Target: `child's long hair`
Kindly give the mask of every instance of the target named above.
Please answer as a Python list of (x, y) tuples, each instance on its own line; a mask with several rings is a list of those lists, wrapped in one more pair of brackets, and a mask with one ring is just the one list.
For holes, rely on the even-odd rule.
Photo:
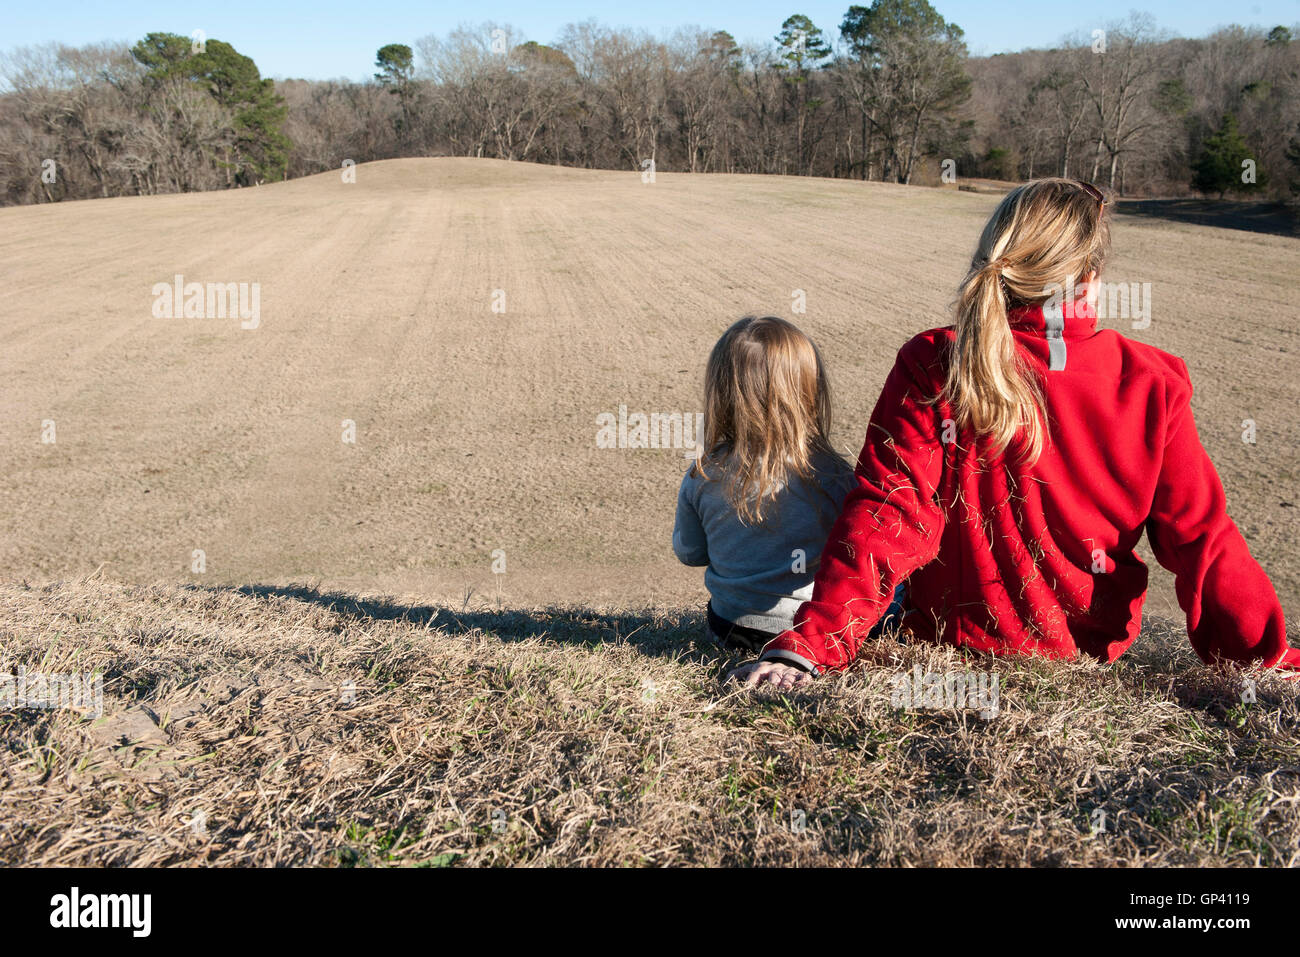
[(1058, 177), (1031, 181), (1012, 190), (999, 205), (983, 230), (970, 270), (961, 285), (955, 308), (955, 340), (942, 396), (950, 402), (958, 428), (968, 428), (1000, 454), (1019, 436), (1021, 452), (1031, 464), (1042, 453), (1047, 425), (1041, 386), (1018, 353), (1008, 320), (1008, 306), (1045, 302), (1102, 267), (1110, 249), (1105, 197), (1093, 186)]
[(704, 455), (695, 464), (701, 475), (709, 477), (704, 465), (709, 458), (726, 459), (725, 493), (745, 523), (762, 522), (765, 508), (793, 475), (806, 479), (812, 478), (816, 453), (833, 451), (829, 438), (831, 423), (830, 387), (819, 351), (809, 337), (780, 317), (745, 317), (732, 325), (717, 342), (709, 357), (706, 370)]

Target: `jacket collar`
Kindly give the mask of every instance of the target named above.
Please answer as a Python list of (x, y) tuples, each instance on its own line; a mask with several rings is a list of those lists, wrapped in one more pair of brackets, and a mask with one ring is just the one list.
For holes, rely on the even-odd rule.
[(1050, 299), (1043, 303), (1017, 306), (1008, 310), (1008, 321), (1013, 330), (1027, 332), (1042, 337), (1072, 339), (1087, 338), (1096, 332), (1097, 317), (1094, 309), (1089, 306), (1085, 297), (1081, 296), (1073, 302), (1053, 305)]
[(1081, 295), (1069, 302), (1049, 299), (1042, 303), (1016, 307), (1008, 310), (1008, 321), (1013, 331), (1024, 332), (1045, 340), (1048, 348), (1048, 372), (1057, 372), (1067, 369), (1068, 353), (1067, 342), (1091, 337), (1095, 332), (1097, 316), (1086, 300), (1086, 295)]

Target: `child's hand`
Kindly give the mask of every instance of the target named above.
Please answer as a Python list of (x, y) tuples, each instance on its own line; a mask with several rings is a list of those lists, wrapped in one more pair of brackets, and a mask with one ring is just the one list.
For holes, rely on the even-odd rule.
[(797, 667), (776, 661), (755, 661), (740, 666), (729, 672), (724, 680), (732, 680), (741, 681), (747, 687), (756, 687), (762, 684), (769, 684), (779, 687), (782, 691), (812, 682), (811, 674)]

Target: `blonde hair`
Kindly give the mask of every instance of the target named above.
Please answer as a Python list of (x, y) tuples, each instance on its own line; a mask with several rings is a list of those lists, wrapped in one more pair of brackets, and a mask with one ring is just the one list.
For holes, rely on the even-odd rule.
[(815, 454), (832, 451), (829, 439), (831, 420), (830, 387), (819, 351), (807, 336), (787, 320), (769, 317), (745, 317), (729, 327), (712, 349), (706, 368), (704, 454), (695, 466), (707, 480), (706, 458), (727, 459), (725, 494), (744, 522), (762, 522), (765, 507), (793, 475), (806, 479), (813, 477)]
[(1110, 244), (1105, 198), (1093, 186), (1061, 178), (1034, 179), (1012, 190), (998, 206), (983, 231), (969, 271), (961, 285), (955, 307), (955, 335), (945, 385), (940, 395), (950, 402), (956, 424), (988, 442), (999, 455), (1019, 437), (1021, 452), (1030, 463), (1037, 460), (1044, 446), (1047, 424), (1041, 385), (1019, 353), (1007, 319), (1010, 306), (1042, 303), (1103, 267)]

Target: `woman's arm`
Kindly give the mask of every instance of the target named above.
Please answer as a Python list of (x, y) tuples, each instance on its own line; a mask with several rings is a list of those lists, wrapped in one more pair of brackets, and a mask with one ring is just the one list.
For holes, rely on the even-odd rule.
[(799, 608), (793, 628), (766, 645), (761, 659), (803, 666), (815, 674), (825, 668), (842, 668), (853, 660), (862, 641), (887, 609), (897, 586), (937, 554), (946, 516), (937, 499), (943, 469), (942, 416), (937, 405), (927, 403), (938, 390), (934, 344), (920, 336), (903, 346), (876, 405), (856, 471), (857, 481), (831, 531), (816, 574), (812, 599)]
[(1178, 600), (1186, 615), (1189, 638), (1198, 655), (1206, 662), (1223, 659), (1241, 662), (1261, 661), (1266, 665), (1300, 670), (1300, 652), (1287, 646), (1283, 611), (1270, 580), (1251, 554), (1239, 530), (1226, 512), (1226, 497), (1219, 475), (1199, 439), (1190, 405), (1192, 386), (1184, 365), (1180, 382), (1171, 390), (1163, 462), (1147, 524), (1147, 534), (1158, 562), (1174, 574)]

